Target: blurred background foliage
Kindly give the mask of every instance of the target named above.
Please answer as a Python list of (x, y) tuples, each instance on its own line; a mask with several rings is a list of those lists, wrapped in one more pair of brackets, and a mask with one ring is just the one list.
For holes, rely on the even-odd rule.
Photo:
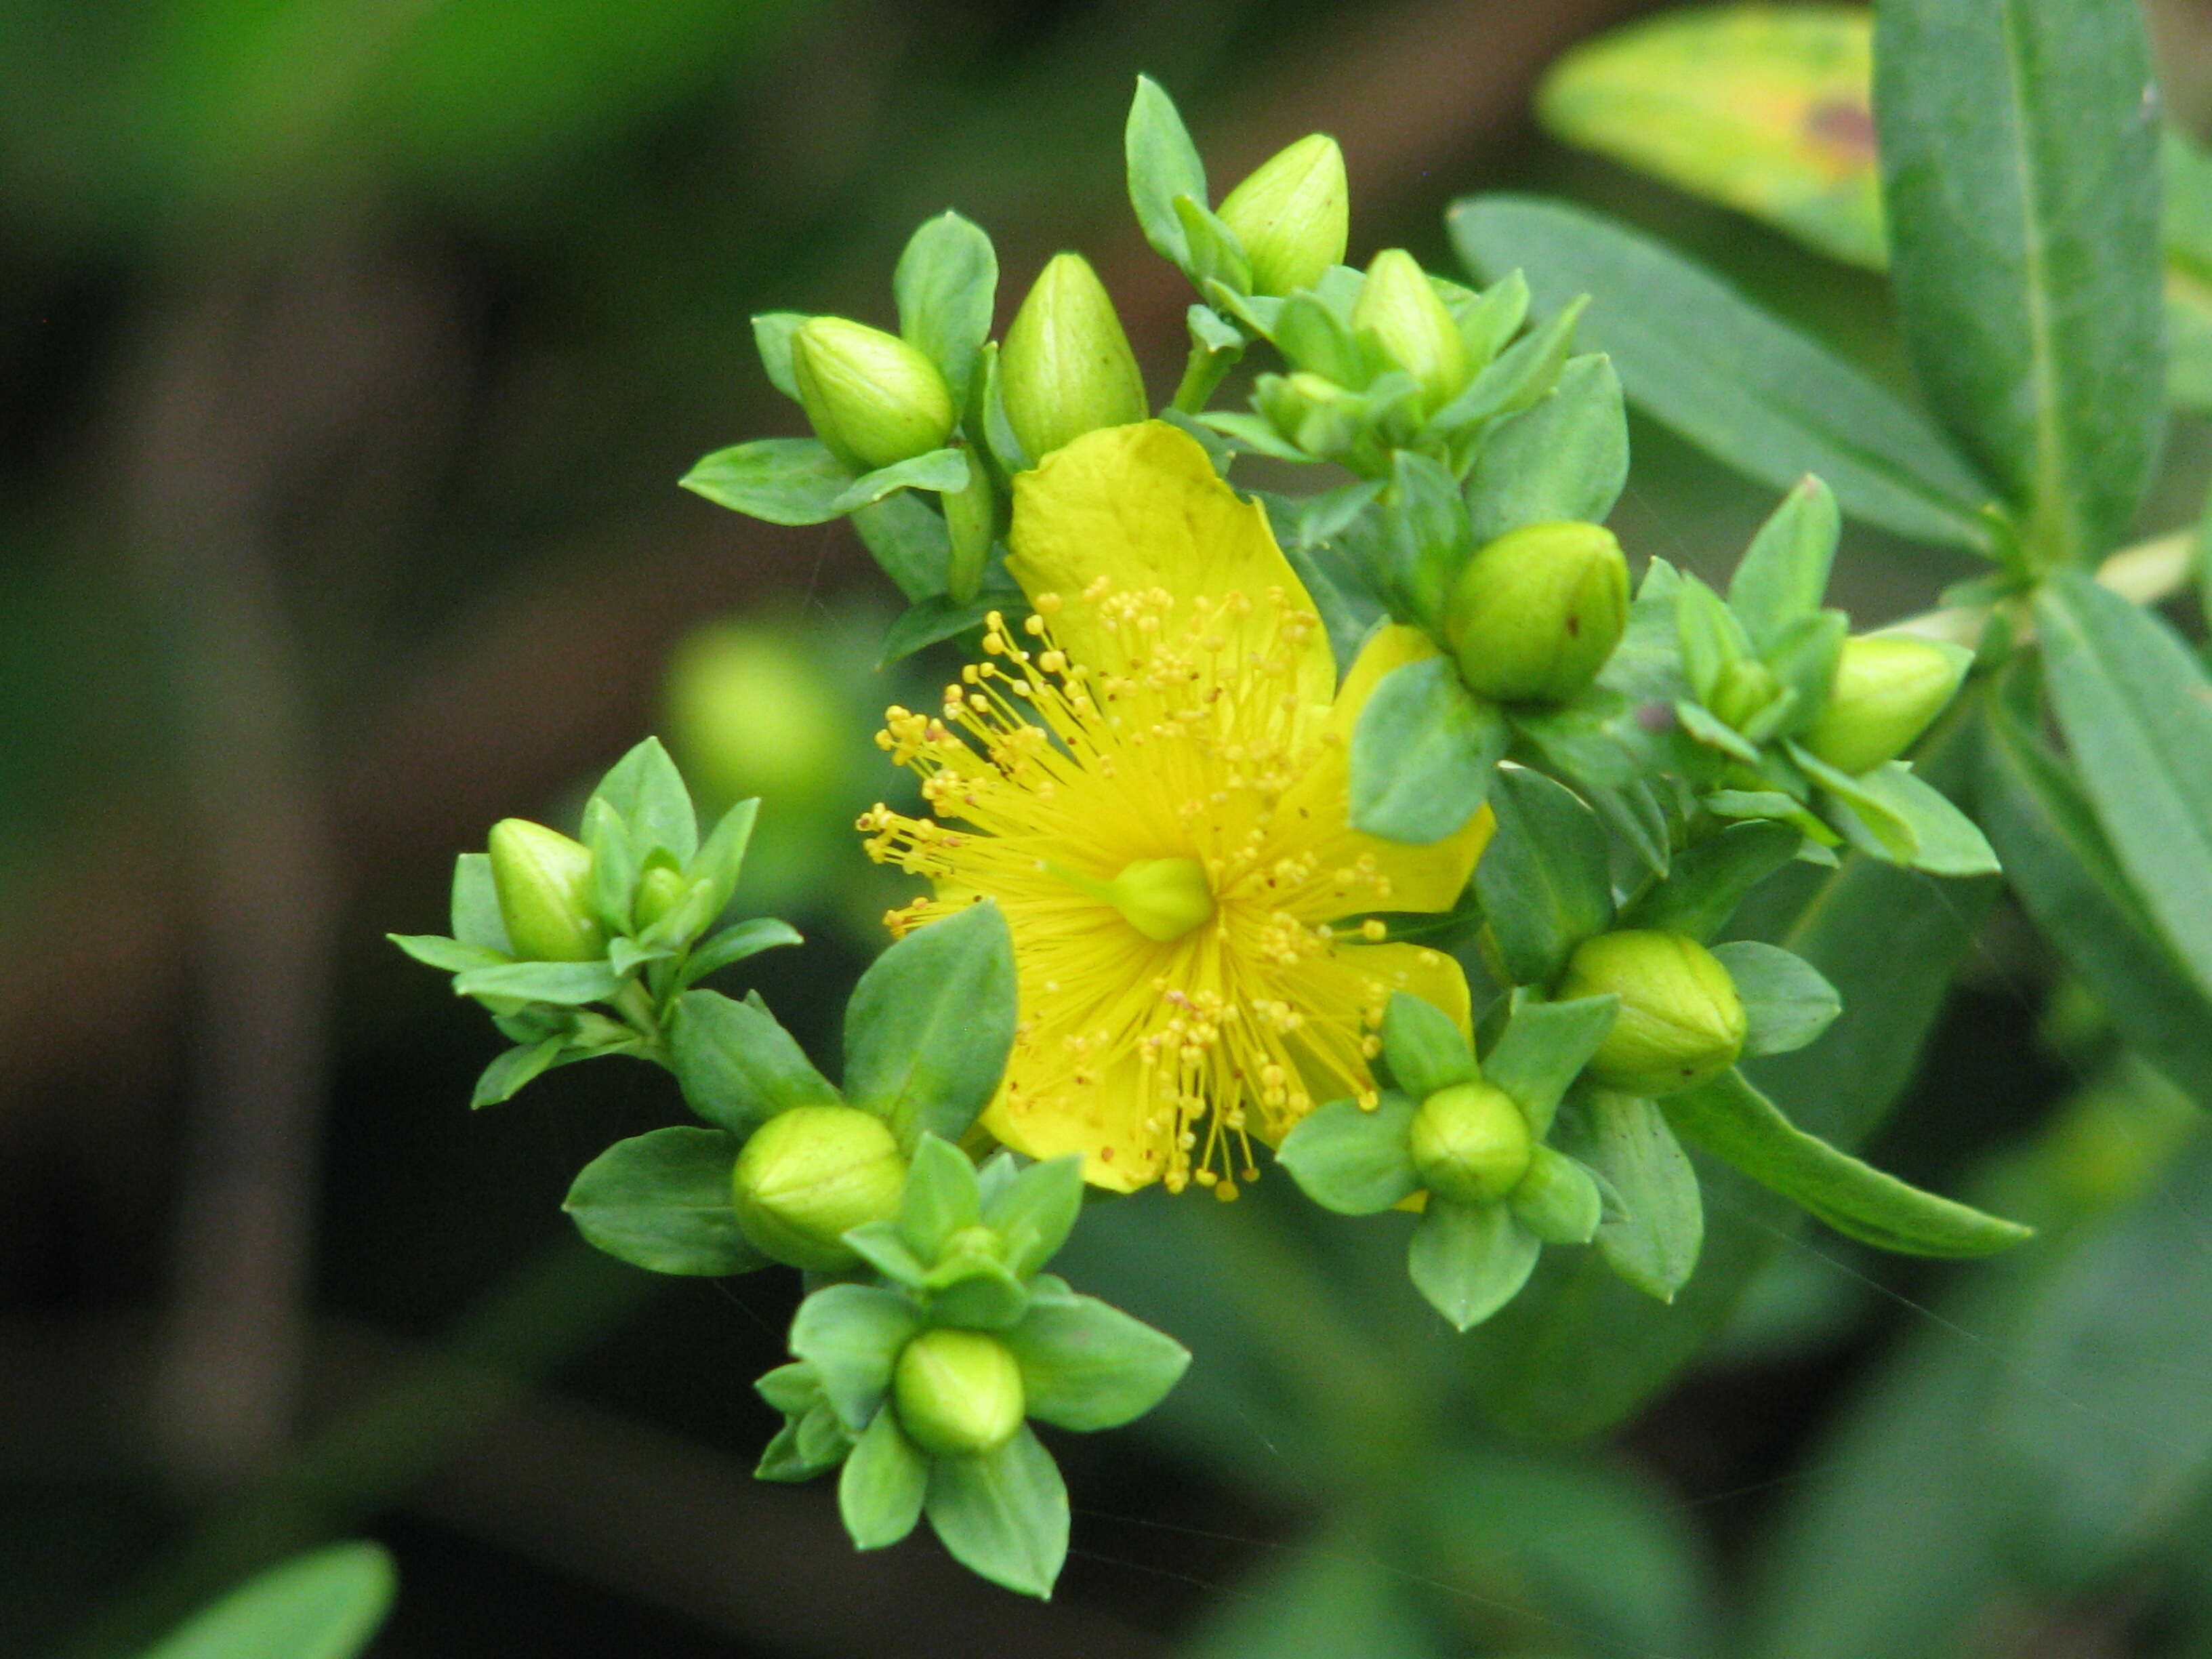
[[(1094, 1210), (1069, 1272), (1200, 1350), (1189, 1382), (1142, 1433), (1065, 1447), (1078, 1517), (1060, 1601), (1034, 1609), (958, 1574), (927, 1544), (854, 1558), (821, 1492), (756, 1486), (749, 1467), (773, 1424), (747, 1385), (774, 1360), (795, 1285), (653, 1284), (575, 1245), (557, 1206), (572, 1172), (609, 1140), (670, 1120), (665, 1083), (580, 1067), (497, 1112), (462, 1109), (490, 1037), (378, 935), (436, 924), (449, 856), (501, 814), (572, 811), (580, 781), (658, 727), (710, 799), (767, 795), (749, 896), (811, 936), (754, 977), (790, 1025), (820, 1049), (896, 888), (860, 858), (849, 820), (895, 783), (870, 741), (883, 703), (923, 696), (943, 661), (884, 675), (872, 660), (892, 598), (842, 526), (781, 532), (720, 514), (673, 486), (703, 450), (796, 424), (755, 366), (747, 317), (793, 305), (887, 321), (889, 263), (918, 218), (954, 204), (994, 234), (1013, 294), (1062, 245), (1097, 262), (1161, 393), (1180, 362), (1180, 283), (1142, 247), (1121, 195), (1120, 116), (1140, 68), (1172, 88), (1222, 179), (1316, 127), (1343, 140), (1354, 186), (1354, 254), (1402, 241), (1443, 270), (1445, 203), (1502, 184), (1577, 196), (1656, 231), (1893, 385), (1905, 380), (1879, 279), (1542, 133), (1530, 112), (1547, 64), (1646, 9), (1631, 0), (0, 0), (0, 1651), (122, 1654), (260, 1564), (332, 1535), (368, 1531), (393, 1550), (403, 1589), (376, 1655), (1065, 1654), (1643, 1656), (2212, 1655), (2212, 1152), (2196, 1113), (2114, 1044), (2008, 908), (1927, 908), (1965, 966), (1916, 1087), (1875, 1150), (1883, 1165), (2039, 1222), (2045, 1240), (1998, 1265), (1946, 1270), (1792, 1232), (1704, 1358), (1616, 1435), (1565, 1449), (1485, 1426), (1481, 1365), (1412, 1298), (1382, 1238), (1297, 1203), (1278, 1181), (1231, 1207), (1142, 1198)], [(1631, 552), (1724, 571), (1765, 496), (1643, 422), (1617, 526)], [(1927, 605), (1960, 562), (1853, 530), (1835, 598), (1869, 622)], [(2212, 125), (2212, 6), (2154, 0), (2166, 105), (2179, 126)], [(2212, 457), (2203, 422), (2179, 422), (2150, 526), (2186, 515)], [(1852, 204), (1798, 187), (1812, 241), (1872, 264)], [(1785, 99), (1745, 112), (1752, 125), (1809, 118)]]

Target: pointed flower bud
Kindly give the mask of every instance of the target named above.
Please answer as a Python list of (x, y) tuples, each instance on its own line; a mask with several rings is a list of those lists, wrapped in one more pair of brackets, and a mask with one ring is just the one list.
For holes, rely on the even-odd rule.
[(1343, 154), (1334, 138), (1314, 133), (1284, 149), (1247, 176), (1220, 204), (1217, 214), (1235, 234), (1249, 258), (1254, 294), (1281, 296), (1313, 285), (1330, 267), (1343, 261), (1348, 234), (1348, 191)]
[(1954, 695), (1973, 657), (1956, 645), (1905, 636), (1850, 638), (1844, 642), (1828, 702), (1802, 739), (1807, 749), (1838, 770), (1856, 776), (1899, 757), (1920, 736)]
[(1371, 331), (1397, 365), (1410, 374), (1424, 390), (1426, 408), (1432, 412), (1462, 389), (1471, 377), (1471, 366), (1462, 338), (1448, 309), (1413, 256), (1404, 249), (1386, 249), (1372, 260), (1350, 320), (1354, 331)]
[(844, 319), (823, 315), (811, 319), (794, 331), (792, 340), (792, 371), (802, 405), (818, 437), (841, 460), (864, 471), (877, 470), (944, 447), (952, 429), (956, 415), (950, 391), (935, 365), (917, 349), (894, 335)]
[(683, 896), (686, 886), (681, 871), (671, 862), (650, 861), (640, 876), (634, 899), (633, 917), (635, 926), (641, 930), (649, 928), (668, 913)]
[(605, 934), (591, 909), (590, 891), (593, 858), (588, 848), (563, 834), (530, 821), (510, 817), (494, 825), (488, 840), (490, 866), (501, 915), (517, 957), (527, 961), (580, 962), (596, 960), (605, 953)]
[(1525, 1115), (1510, 1097), (1491, 1084), (1477, 1081), (1449, 1086), (1427, 1097), (1415, 1115), (1410, 1129), (1410, 1154), (1425, 1186), (1437, 1195), (1465, 1203), (1492, 1202), (1507, 1195), (1520, 1183), (1529, 1168), (1532, 1142)]
[(894, 1373), (893, 1400), (900, 1427), (923, 1450), (942, 1456), (976, 1455), (998, 1449), (1020, 1429), (1027, 1412), (1022, 1376), (1013, 1355), (1001, 1340), (982, 1331), (938, 1327), (915, 1334), (901, 1352)]
[(1722, 671), (1709, 704), (1712, 713), (1729, 726), (1741, 731), (1769, 706), (1782, 690), (1770, 669), (1755, 658), (1743, 658), (1727, 665)]
[(827, 1273), (854, 1266), (858, 1259), (841, 1240), (845, 1231), (871, 1222), (890, 1219), (897, 1210), (907, 1170), (888, 1124), (871, 1113), (839, 1104), (793, 1107), (769, 1119), (746, 1140), (732, 1170), (733, 1200), (741, 1232), (762, 1252), (788, 1265)]
[(1685, 935), (1650, 930), (1620, 930), (1589, 939), (1573, 953), (1558, 993), (1562, 1000), (1614, 994), (1621, 999), (1617, 1018), (1589, 1065), (1589, 1074), (1599, 1085), (1624, 1092), (1650, 1097), (1676, 1092), (1710, 1079), (1734, 1064), (1741, 1050), (1747, 1026), (1742, 1002), (1725, 968), (1704, 945)]
[(1064, 252), (1046, 263), (1016, 315), (1000, 353), (1001, 386), (1007, 420), (1032, 460), (1039, 460), (1087, 431), (1143, 421), (1150, 411), (1140, 370), (1109, 295), (1088, 262), (1079, 254)]
[(1503, 702), (1556, 702), (1571, 698), (1587, 686), (1610, 658), (1625, 629), (1629, 606), (1626, 561), (1613, 535), (1601, 526), (1575, 521), (1527, 526), (1490, 541), (1461, 569), (1447, 602), (1444, 630), (1466, 684), (1477, 694)]

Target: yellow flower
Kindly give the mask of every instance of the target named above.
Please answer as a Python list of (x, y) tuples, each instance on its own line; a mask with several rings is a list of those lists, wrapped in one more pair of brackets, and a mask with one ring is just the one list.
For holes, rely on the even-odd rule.
[(988, 896), (1006, 913), (1016, 948), (1021, 1014), (1014, 1054), (983, 1125), (1004, 1144), (1038, 1158), (1081, 1152), (1088, 1181), (1118, 1190), (1194, 1181), (1229, 1197), (1252, 1175), (1250, 1137), (1273, 1143), (1318, 1103), (1373, 1091), (1374, 1030), (1390, 990), (1411, 990), (1467, 1023), (1468, 988), (1457, 963), (1435, 950), (1386, 939), (1379, 921), (1332, 926), (1370, 912), (1440, 912), (1455, 903), (1491, 830), (1488, 813), (1435, 847), (1402, 847), (1355, 832), (1347, 823), (1348, 741), (1361, 703), (1388, 670), (1436, 651), (1419, 630), (1389, 627), (1370, 641), (1340, 691), (1320, 617), (1254, 503), (1238, 500), (1190, 437), (1157, 422), (1087, 433), (1017, 480), (1008, 568), (1036, 608), (1018, 630), (994, 615), (984, 661), (947, 690), (941, 719), (893, 708), (878, 742), (920, 775), (933, 817), (911, 818), (878, 806), (860, 821), (872, 856), (932, 878), (936, 892), (889, 918), (899, 933)]

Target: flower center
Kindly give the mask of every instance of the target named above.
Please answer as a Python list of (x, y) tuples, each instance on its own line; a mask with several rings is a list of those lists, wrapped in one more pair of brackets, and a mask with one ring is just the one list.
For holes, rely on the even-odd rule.
[(1133, 927), (1148, 939), (1165, 943), (1178, 939), (1214, 917), (1216, 908), (1205, 869), (1197, 860), (1185, 857), (1133, 861), (1109, 885), (1110, 900)]

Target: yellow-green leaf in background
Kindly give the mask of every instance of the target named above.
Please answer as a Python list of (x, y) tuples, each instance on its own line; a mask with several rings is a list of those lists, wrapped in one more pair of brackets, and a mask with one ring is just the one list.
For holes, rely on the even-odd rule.
[(1539, 91), (1539, 117), (1554, 135), (1775, 225), (1833, 258), (1874, 270), (1887, 263), (1870, 101), (1870, 15), (1863, 7), (1747, 4), (1666, 13), (1586, 42), (1556, 62)]

